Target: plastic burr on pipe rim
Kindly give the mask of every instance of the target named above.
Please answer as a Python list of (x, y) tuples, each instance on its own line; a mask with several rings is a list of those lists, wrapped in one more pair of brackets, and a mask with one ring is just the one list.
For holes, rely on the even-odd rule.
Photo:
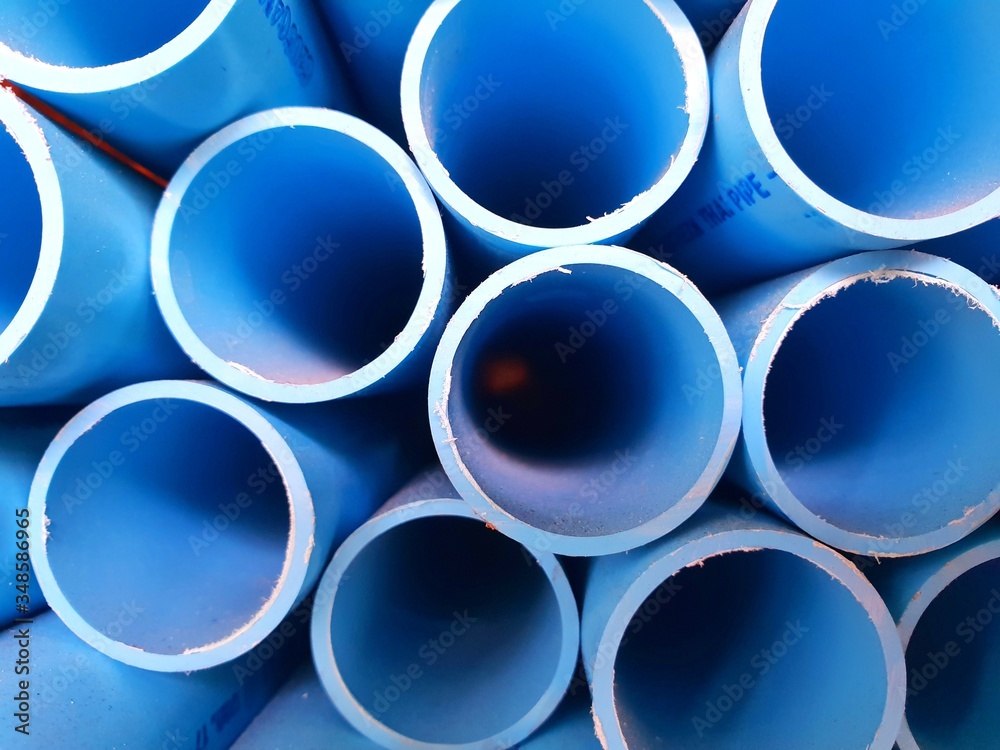
[[(807, 746), (827, 749), (850, 747), (890, 750), (902, 718), (906, 682), (903, 652), (890, 614), (869, 581), (843, 556), (763, 512), (748, 516), (735, 506), (709, 501), (692, 521), (665, 538), (629, 553), (602, 557), (593, 562), (586, 585), (581, 638), (585, 667), (590, 678), (597, 732), (607, 750), (638, 750), (663, 744), (678, 748), (752, 747), (794, 750)], [(728, 602), (720, 611), (719, 596)]]
[(1000, 27), (1000, 7), (989, 0), (966, 0), (945, 4), (912, 2), (904, 12), (901, 4), (863, 0), (818, 5), (808, 0), (766, 0), (747, 4), (712, 55), (711, 67), (713, 118), (701, 157), (682, 187), (637, 240), (643, 247), (661, 242), (675, 254), (670, 261), (708, 291), (731, 289), (860, 251), (897, 247), (959, 232), (1000, 214), (995, 143), (999, 133), (995, 98), (979, 96), (981, 70), (994, 69), (1000, 61), (994, 39)]
[(188, 375), (196, 371), (171, 339), (154, 304), (149, 278), (148, 241), (158, 193), (152, 184), (43, 117), (5, 89), (0, 90), (0, 168), (6, 188), (0, 207), (5, 272), (0, 275), (0, 406), (46, 403), (79, 403), (115, 387), (149, 378)]
[(741, 389), (735, 354), (718, 314), (692, 284), (668, 266), (624, 248), (591, 246), (550, 249), (529, 255), (497, 271), (467, 297), (446, 328), (432, 366), (428, 403), (432, 432), (440, 460), (451, 481), (482, 519), (531, 549), (571, 555), (607, 554), (642, 545), (672, 530), (695, 512), (715, 486), (732, 452), (739, 432)]
[(897, 742), (899, 750), (971, 750), (992, 745), (1000, 727), (995, 701), (1000, 680), (1000, 641), (996, 621), (1000, 619), (1000, 523), (998, 518), (954, 545), (929, 554), (872, 564), (865, 570), (894, 615), (907, 661), (907, 704)]
[[(373, 425), (379, 418), (369, 407), (361, 423), (354, 404), (336, 404), (303, 412), (277, 406), (266, 408), (207, 382), (159, 381), (134, 385), (112, 392), (85, 408), (64, 427), (41, 459), (28, 499), (31, 518), (46, 522), (45, 532), (36, 534), (30, 553), (36, 577), (49, 603), (70, 628), (98, 650), (128, 664), (158, 671), (192, 671), (231, 661), (264, 639), (318, 579), (333, 545), (361, 522), (405, 468), (405, 460)], [(111, 615), (125, 603), (143, 611), (124, 632)]]
[(994, 416), (1000, 408), (1000, 396), (990, 375), (1000, 367), (1000, 295), (970, 271), (947, 260), (919, 252), (892, 250), (857, 254), (716, 301), (744, 367), (743, 433), (728, 474), (746, 490), (816, 538), (839, 549), (880, 557), (923, 553), (953, 543), (981, 525), (1000, 508), (1000, 471), (992, 449), (1000, 435)]
[[(181, 167), (166, 190), (154, 222), (151, 265), (157, 300), (167, 324), (182, 348), (210, 375), (232, 388), (264, 400), (301, 403), (330, 400), (358, 393), (410, 384), (425, 374), (451, 300), (444, 230), (436, 202), (415, 165), (397, 144), (370, 125), (349, 115), (319, 108), (285, 108), (258, 113), (232, 124), (202, 144)], [(270, 209), (247, 215), (246, 208), (267, 195)]]
[(352, 106), (348, 83), (333, 57), (315, 8), (302, 0), (179, 0), (136, 8), (111, 0), (92, 0), (86, 4), (56, 0), (40, 4), (32, 0), (7, 0), (0, 9), (0, 71), (7, 77), (90, 130), (100, 140), (108, 140), (137, 161), (168, 176), (200, 140), (235, 119), (261, 109), (285, 105)]
[(498, 4), (490, 0), (438, 0), (429, 7), (415, 31), (404, 62), (401, 85), (403, 120), (411, 152), (461, 231), (494, 267), (540, 248), (625, 240), (673, 194), (696, 161), (707, 127), (709, 102), (705, 56), (689, 21), (672, 0), (591, 0), (565, 13), (527, 0)]
[[(360, 732), (386, 748), (501, 750), (523, 741), (555, 710), (571, 680), (579, 654), (579, 615), (573, 592), (555, 555), (530, 551), (484, 524), (437, 471), (438, 482), (415, 481), (426, 489), (404, 490), (346, 540), (334, 556), (316, 591), (311, 631), (313, 656), (324, 687), (343, 716)], [(435, 713), (442, 706), (449, 707), (445, 715)]]

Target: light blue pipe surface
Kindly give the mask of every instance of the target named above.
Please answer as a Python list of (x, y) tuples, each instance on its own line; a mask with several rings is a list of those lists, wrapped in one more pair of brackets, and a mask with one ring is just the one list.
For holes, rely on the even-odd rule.
[[(191, 674), (167, 674), (149, 671), (120, 663), (96, 651), (76, 637), (51, 611), (0, 633), (0, 688), (6, 699), (3, 724), (4, 748), (32, 748), (36, 750), (132, 750), (226, 750), (260, 711), (300, 659), (303, 649), (300, 641), (275, 634), (242, 660)], [(28, 723), (25, 736), (14, 729), (24, 723), (18, 716), (22, 689), (28, 696)], [(125, 601), (121, 626), (130, 628), (130, 617), (143, 617)], [(283, 633), (302, 625), (291, 619), (282, 624)], [(18, 674), (17, 667), (27, 667), (31, 672)]]
[[(187, 381), (160, 381), (129, 386), (99, 399), (75, 416), (46, 451), (32, 485), (29, 505), (34, 531), (31, 558), (38, 581), (50, 605), (75, 633), (102, 652), (128, 664), (159, 671), (187, 671), (211, 667), (238, 657), (263, 640), (316, 583), (335, 544), (368, 517), (377, 502), (401, 483), (408, 459), (398, 446), (405, 432), (401, 414), (393, 440), (383, 435), (378, 406), (338, 405), (306, 411), (261, 407), (212, 384)], [(123, 601), (139, 603), (145, 614), (123, 632), (112, 615)]]
[[(309, 664), (300, 667), (233, 745), (232, 750), (377, 750), (382, 747), (350, 726), (334, 707), (323, 688), (313, 666)], [(574, 699), (567, 698), (539, 730), (516, 746), (521, 750), (600, 750), (601, 746), (595, 736), (589, 701), (582, 693)]]
[(194, 374), (193, 368), (170, 338), (153, 300), (149, 276), (149, 238), (158, 191), (147, 181), (68, 134), (3, 89), (0, 93), (0, 247), (5, 267), (0, 275), (0, 406), (46, 403), (80, 403), (112, 388), (147, 378)]
[(859, 0), (822, 4), (809, 0), (758, 0), (746, 5), (710, 60), (713, 121), (698, 162), (687, 181), (635, 241), (635, 248), (662, 247), (667, 259), (709, 292), (774, 277), (857, 251), (890, 248), (958, 232), (1000, 214), (997, 138), (1000, 134), (996, 97), (984, 96), (983, 72), (1000, 67), (1000, 6), (991, 0), (938, 3)]
[(738, 436), (741, 390), (735, 355), (718, 315), (696, 288), (670, 267), (622, 247), (563, 247), (536, 253), (504, 267), (471, 293), (448, 324), (432, 366), (429, 395), (431, 429), (440, 460), (453, 483), (481, 518), (531, 549), (570, 555), (604, 555), (648, 543), (678, 526), (700, 506), (721, 476)]
[(692, 26), (672, 0), (589, 0), (585, 3), (541, 4), (532, 0), (436, 0), (421, 19), (407, 52), (402, 75), (402, 115), (411, 152), (451, 217), (457, 236), (488, 270), (544, 247), (623, 241), (674, 193), (696, 160), (707, 126), (709, 102), (706, 61)]
[(185, 0), (137, 5), (108, 0), (6, 0), (0, 10), (0, 74), (19, 84), (144, 165), (168, 177), (200, 140), (240, 117), (267, 108), (296, 104), (330, 106), (349, 110), (353, 107), (346, 78), (333, 56), (313, 5), (307, 0)]
[[(46, 607), (45, 601), (30, 569), (29, 551), (33, 533), (37, 528), (31, 528), (31, 520), (26, 514), (30, 485), (39, 461), (52, 438), (72, 415), (70, 410), (52, 408), (0, 409), (0, 539), (3, 545), (0, 560), (0, 628), (7, 628), (15, 618), (39, 612)], [(22, 604), (26, 608), (19, 613), (18, 609)]]
[(593, 695), (595, 720), (607, 750), (667, 747), (680, 749), (738, 747), (780, 750), (863, 748), (886, 750), (892, 747), (902, 717), (905, 687), (904, 655), (889, 612), (870, 583), (844, 557), (764, 513), (746, 514), (738, 506), (709, 501), (691, 521), (666, 538), (637, 550), (593, 561), (584, 598), (581, 644)]
[(1000, 523), (993, 521), (956, 544), (926, 555), (898, 560), (871, 561), (864, 570), (881, 594), (897, 622), (907, 662), (907, 694), (906, 711), (897, 740), (900, 750), (969, 750), (994, 746), (1000, 730), (1000, 718), (995, 705), (1000, 687), (1000, 561)]
[(156, 215), (152, 243), (152, 278), (161, 311), (174, 336), (195, 362), (216, 379), (237, 390), (268, 401), (313, 402), (418, 384), (426, 379), (432, 354), (453, 302), (444, 232), (437, 204), (417, 168), (402, 149), (374, 127), (347, 114), (317, 108), (284, 108), (259, 113), (234, 123), (199, 146), (170, 182)]
[(336, 552), (317, 589), (312, 622), (312, 652), (322, 684), (342, 715), (359, 731), (385, 747), (404, 749), (502, 750), (521, 742), (555, 710), (572, 677), (579, 651), (579, 614), (574, 596), (560, 564), (552, 553), (532, 552), (482, 523), (438, 470), (417, 477), (344, 542)]
[(918, 554), (953, 543), (986, 521), (1000, 506), (1000, 470), (994, 447), (1000, 439), (1000, 395), (994, 374), (1000, 371), (1000, 299), (996, 290), (959, 265), (924, 253), (896, 250), (857, 254), (753, 288), (717, 302), (744, 369), (743, 433), (727, 475), (751, 494), (751, 505), (767, 505), (821, 541), (841, 549), (879, 557)]
[(335, 51), (343, 61), (369, 119), (401, 145), (406, 145), (401, 113), (400, 88), (403, 63), (407, 47), (420, 19), (432, 0), (319, 0), (319, 5), (328, 20), (333, 34)]

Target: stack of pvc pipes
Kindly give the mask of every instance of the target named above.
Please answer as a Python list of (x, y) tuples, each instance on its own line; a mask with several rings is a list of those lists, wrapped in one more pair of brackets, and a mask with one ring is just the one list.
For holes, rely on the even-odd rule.
[(0, 11), (0, 638), (0, 747), (284, 750), (669, 748), (978, 750), (1000, 746), (1000, 318), (1000, 105), (988, 77), (1000, 67), (1000, 6), (993, 0), (676, 0), (5, 0)]

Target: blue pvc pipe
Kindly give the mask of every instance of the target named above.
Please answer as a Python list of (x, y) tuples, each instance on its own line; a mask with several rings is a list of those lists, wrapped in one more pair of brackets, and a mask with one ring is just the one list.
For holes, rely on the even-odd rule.
[[(356, 731), (338, 712), (328, 698), (313, 665), (309, 664), (299, 668), (232, 746), (232, 750), (282, 750), (286, 748), (331, 748), (335, 750), (379, 750), (382, 746)], [(518, 744), (519, 750), (600, 750), (601, 746), (595, 736), (589, 701), (583, 693), (576, 699), (564, 699), (553, 715), (530, 737)]]
[(309, 0), (178, 0), (132, 7), (110, 0), (90, 0), (84, 4), (67, 0), (6, 0), (0, 10), (0, 73), (84, 125), (99, 139), (109, 141), (134, 159), (168, 177), (201, 139), (240, 117), (266, 108), (290, 105), (319, 105), (350, 109), (353, 105), (346, 78), (332, 55), (317, 13)]
[(31, 571), (29, 552), (34, 533), (40, 532), (41, 518), (32, 526), (32, 520), (27, 514), (28, 497), (32, 479), (39, 462), (48, 444), (72, 414), (68, 410), (53, 408), (18, 409), (0, 409), (0, 538), (2, 542), (0, 562), (0, 628), (7, 628), (15, 619), (39, 612), (45, 608), (45, 600)]
[(890, 750), (902, 718), (905, 686), (903, 653), (890, 613), (867, 580), (843, 556), (763, 513), (748, 519), (734, 506), (710, 502), (685, 526), (662, 540), (632, 552), (596, 559), (591, 568), (584, 601), (581, 642), (594, 701), (594, 719), (606, 750), (666, 747), (678, 749), (740, 747), (782, 750), (859, 748)]
[(739, 429), (741, 397), (736, 357), (719, 317), (698, 290), (674, 270), (643, 255), (618, 247), (555, 248), (525, 257), (501, 269), (471, 293), (448, 324), (432, 366), (429, 394), (431, 427), (440, 460), (453, 483), (482, 519), (530, 548), (571, 555), (607, 554), (642, 545), (672, 530), (690, 516), (711, 492), (731, 455)]
[(994, 286), (1000, 285), (1000, 219), (994, 219), (971, 229), (946, 237), (922, 243), (916, 248), (921, 251), (948, 258), (972, 271), (986, 282)]
[(579, 620), (576, 602), (563, 570), (553, 554), (528, 550), (482, 523), (439, 470), (416, 478), (343, 543), (320, 582), (313, 609), (312, 652), (322, 684), (342, 715), (360, 732), (386, 748), (425, 749), (502, 750), (520, 743), (552, 713), (570, 682), (579, 650)]
[(672, 0), (590, 0), (586, 3), (540, 4), (532, 0), (497, 3), (492, 0), (436, 0), (421, 19), (407, 52), (402, 75), (402, 116), (411, 151), (453, 220), (456, 235), (489, 270), (540, 248), (624, 240), (674, 193), (695, 162), (708, 124), (707, 69), (703, 53), (690, 23)]
[[(84, 644), (50, 611), (17, 625), (0, 634), (0, 688), (6, 700), (3, 728), (5, 747), (70, 748), (77, 750), (107, 750), (111, 748), (143, 748), (169, 750), (215, 750), (229, 747), (274, 693), (297, 662), (303, 649), (296, 640), (273, 637), (252, 651), (247, 661), (190, 674), (167, 674), (144, 670), (115, 661)], [(20, 736), (14, 728), (25, 723), (19, 717), (22, 691), (28, 695), (26, 736)], [(287, 633), (295, 621), (285, 621), (283, 630)], [(18, 667), (27, 667), (31, 672), (17, 673)]]
[(80, 403), (110, 389), (150, 377), (183, 376), (195, 371), (168, 335), (153, 300), (148, 266), (149, 236), (158, 193), (152, 185), (123, 166), (88, 148), (5, 90), (0, 90), (0, 228), (0, 241), (4, 262), (0, 278), (0, 406), (46, 403)]
[(400, 88), (403, 63), (407, 47), (420, 19), (432, 0), (319, 0), (319, 5), (331, 26), (335, 51), (345, 64), (345, 68), (371, 121), (400, 144), (406, 145), (401, 113)]
[[(102, 652), (128, 664), (158, 671), (189, 671), (214, 666), (238, 657), (263, 640), (317, 581), (333, 548), (397, 485), (408, 461), (395, 441), (384, 438), (375, 405), (360, 412), (353, 404), (303, 411), (261, 407), (210, 383), (161, 381), (126, 387), (97, 400), (72, 419), (48, 448), (35, 476), (28, 505), (35, 529), (31, 560), (48, 603), (76, 634)], [(114, 615), (123, 602), (136, 602), (143, 612), (127, 629), (117, 627)], [(404, 431), (401, 423), (395, 425), (400, 441)]]
[(865, 569), (896, 619), (907, 662), (907, 693), (906, 710), (897, 742), (900, 750), (970, 750), (994, 746), (1000, 729), (1000, 714), (995, 710), (1000, 680), (1000, 523), (993, 522), (953, 545), (925, 556), (872, 563)]
[(258, 113), (230, 125), (201, 145), (183, 165), (168, 187), (156, 215), (152, 243), (152, 277), (160, 309), (174, 336), (195, 362), (216, 379), (237, 390), (268, 401), (311, 403), (423, 382), (452, 301), (444, 232), (437, 204), (417, 168), (401, 148), (369, 124), (345, 114), (316, 108), (286, 108)]
[(744, 369), (743, 435), (728, 474), (751, 495), (752, 504), (769, 506), (818, 539), (840, 549), (878, 557), (917, 554), (951, 544), (972, 531), (1000, 508), (1000, 470), (993, 447), (1000, 439), (1000, 395), (993, 373), (1000, 371), (1000, 300), (997, 290), (955, 263), (923, 253), (896, 250), (858, 254), (748, 290), (717, 302)]
[(677, 0), (678, 4), (690, 20), (697, 34), (702, 47), (707, 51), (715, 47), (748, 0)]
[(985, 72), (1000, 67), (1000, 50), (994, 42), (1000, 27), (1000, 6), (990, 0), (949, 3), (850, 1), (818, 4), (809, 0), (763, 0), (747, 4), (715, 51), (710, 66), (713, 118), (700, 159), (683, 186), (636, 241), (636, 248), (664, 246), (674, 264), (702, 287), (730, 288), (793, 271), (857, 251), (890, 248), (959, 232), (1000, 214), (1000, 191), (994, 178), (1000, 167), (995, 143), (1000, 131), (996, 97), (983, 96)]

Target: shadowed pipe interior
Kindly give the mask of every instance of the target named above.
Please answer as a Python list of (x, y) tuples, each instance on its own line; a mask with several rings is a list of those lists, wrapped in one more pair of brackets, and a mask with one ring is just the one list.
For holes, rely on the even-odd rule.
[(458, 744), (480, 740), (509, 728), (536, 704), (552, 681), (560, 655), (563, 638), (559, 606), (547, 577), (521, 546), (472, 519), (449, 517), (421, 518), (395, 528), (372, 540), (350, 564), (336, 594), (332, 620), (332, 646), (343, 680), (357, 701), (387, 727), (422, 742)]
[(133, 60), (153, 52), (169, 42), (187, 28), (209, 4), (209, 0), (181, 0), (137, 6), (117, 0), (88, 0), (84, 2), (69, 0), (4, 0), (0, 13), (0, 42), (28, 57), (35, 58), (44, 63), (76, 68), (104, 66)]
[(942, 287), (902, 278), (885, 283), (859, 282), (821, 301), (802, 315), (776, 353), (765, 387), (764, 422), (771, 456), (787, 486), (807, 509), (842, 529), (879, 536), (905, 537), (928, 533), (962, 517), (970, 506), (981, 504), (1000, 482), (994, 447), (1000, 439), (1000, 423), (994, 418), (1000, 408), (1000, 393), (991, 374), (1000, 371), (1000, 333), (984, 310), (971, 307), (967, 298)]
[(289, 501), (272, 460), (257, 438), (231, 417), (200, 403), (170, 399), (140, 402), (117, 409), (76, 440), (60, 462), (52, 480), (46, 502), (48, 525), (47, 555), (54, 578), (71, 605), (92, 626), (112, 638), (150, 653), (175, 654), (219, 641), (251, 621), (277, 585), (285, 559), (290, 531)]
[[(415, 306), (422, 282), (423, 239), (414, 203), (399, 181), (390, 179), (391, 166), (367, 146), (343, 134), (309, 125), (264, 131), (225, 148), (204, 167), (188, 189), (172, 226), (170, 257), (171, 278), (181, 310), (196, 334), (222, 361), (238, 363), (274, 383), (321, 384), (349, 374), (380, 355), (403, 329)], [(240, 171), (234, 176), (226, 169), (234, 162)]]
[(781, 749), (867, 747), (879, 726), (888, 694), (884, 658), (876, 630), (868, 615), (848, 589), (812, 563), (784, 551), (764, 550), (722, 554), (679, 572), (643, 603), (627, 628), (615, 662), (615, 701), (623, 732), (629, 747), (695, 749), (742, 747)]
[(893, 218), (914, 219), (943, 215), (971, 204), (997, 189), (995, 176), (1000, 170), (1000, 151), (997, 147), (1000, 99), (980, 94), (984, 72), (1000, 68), (1000, 47), (995, 43), (1000, 26), (1000, 5), (993, 0), (969, 0), (947, 3), (911, 3), (898, 6), (859, 0), (834, 3), (790, 2), (777, 2), (763, 41), (762, 81), (768, 111), (782, 145), (807, 176), (829, 194), (854, 208)]
[(918, 622), (907, 647), (907, 723), (921, 750), (951, 750), (955, 748), (984, 748), (994, 746), (1000, 730), (1000, 714), (996, 709), (996, 697), (1000, 692), (1000, 560), (993, 560), (979, 565), (960, 576), (932, 601)]
[(39, 262), (42, 233), (41, 201), (33, 172), (22, 150), (9, 131), (0, 126), (0, 172), (3, 176), (0, 186), (0, 246), (4, 261), (3, 271), (0, 275), (0, 331), (9, 325), (26, 297)]
[(503, 291), (471, 325), (457, 351), (449, 412), (461, 457), (488, 497), (512, 514), (540, 528), (571, 535), (597, 536), (632, 528), (659, 515), (688, 491), (706, 467), (722, 422), (723, 396), (717, 358), (702, 325), (687, 307), (663, 287), (631, 271), (600, 265), (573, 265), (571, 275), (552, 270)]
[(425, 113), (424, 126), (437, 155), (457, 186), (485, 209), (505, 218), (539, 227), (574, 227), (616, 210), (651, 187), (668, 169), (686, 134), (685, 83), (678, 54), (661, 21), (645, 2), (598, 0), (576, 5), (568, 16), (546, 12), (532, 0), (497, 3), (492, 0), (465, 0), (450, 11), (435, 35), (424, 64), (421, 97)]

